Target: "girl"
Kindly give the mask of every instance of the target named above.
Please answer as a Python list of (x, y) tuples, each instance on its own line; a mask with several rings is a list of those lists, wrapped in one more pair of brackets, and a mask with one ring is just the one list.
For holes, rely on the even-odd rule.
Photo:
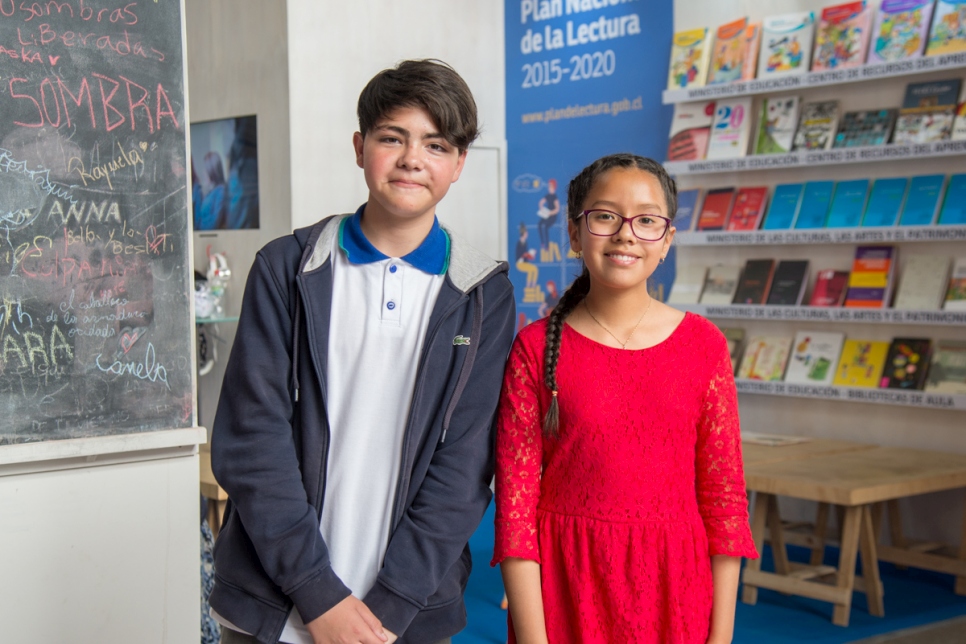
[(699, 316), (681, 313), (650, 298), (646, 281), (669, 250), (675, 230), (670, 224), (677, 207), (675, 184), (659, 163), (627, 153), (597, 159), (569, 184), (568, 227), (573, 250), (583, 257), (584, 269), (549, 316), (526, 327), (515, 341), (507, 366), (498, 419), (495, 564), (500, 562), (510, 607), (510, 642), (551, 644), (637, 642), (688, 644), (725, 644), (731, 641), (741, 556), (757, 557), (750, 533), (741, 459), (736, 393), (726, 340), (716, 327)]

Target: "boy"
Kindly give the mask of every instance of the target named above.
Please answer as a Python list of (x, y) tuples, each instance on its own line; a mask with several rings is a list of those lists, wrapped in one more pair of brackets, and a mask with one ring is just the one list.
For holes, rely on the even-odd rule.
[(212, 459), (214, 474), (231, 498), (215, 550), (216, 584), (209, 600), (214, 616), (224, 625), (222, 642), (361, 643), (446, 641), (466, 624), (462, 593), (471, 567), (467, 542), (489, 504), (494, 415), (513, 330), (514, 304), (506, 265), (487, 258), (438, 226), (434, 209), (461, 173), (468, 147), (478, 134), (475, 100), (455, 70), (436, 61), (406, 61), (372, 78), (357, 103), (360, 128), (353, 139), (358, 164), (364, 171), (370, 199), (355, 214), (332, 217), (268, 244), (257, 256), (250, 275), (213, 430)]

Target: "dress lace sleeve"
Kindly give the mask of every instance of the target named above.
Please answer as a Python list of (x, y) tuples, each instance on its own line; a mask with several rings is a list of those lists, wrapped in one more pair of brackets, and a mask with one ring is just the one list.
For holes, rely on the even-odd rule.
[(758, 556), (752, 539), (748, 518), (748, 503), (742, 465), (740, 431), (736, 389), (729, 356), (723, 342), (711, 376), (699, 416), (696, 455), (696, 485), (698, 504), (708, 537), (710, 555), (724, 555), (754, 558)]
[(541, 360), (522, 338), (518, 337), (513, 346), (507, 363), (497, 418), (496, 458), (496, 478), (495, 547), (491, 565), (496, 565), (508, 557), (517, 557), (539, 562), (536, 510), (540, 496), (541, 472), (543, 451), (542, 438), (542, 411), (539, 395), (542, 379), (539, 375)]

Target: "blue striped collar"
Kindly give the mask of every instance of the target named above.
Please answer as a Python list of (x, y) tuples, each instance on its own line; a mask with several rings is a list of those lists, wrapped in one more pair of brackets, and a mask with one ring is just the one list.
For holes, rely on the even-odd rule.
[[(433, 227), (418, 248), (401, 258), (404, 261), (428, 274), (440, 275), (445, 273), (449, 265), (450, 247), (450, 238), (439, 224), (438, 219), (434, 217)], [(349, 261), (354, 264), (366, 264), (390, 258), (374, 247), (364, 234), (361, 227), (361, 220), (366, 204), (362, 204), (353, 216), (343, 218), (338, 232), (339, 246)]]

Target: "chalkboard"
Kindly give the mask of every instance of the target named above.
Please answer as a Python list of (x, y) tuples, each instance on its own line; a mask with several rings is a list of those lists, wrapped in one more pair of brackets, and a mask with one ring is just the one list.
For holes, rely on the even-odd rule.
[(185, 93), (180, 0), (101, 1), (83, 0), (0, 0), (0, 416), (0, 445), (189, 427), (194, 425), (189, 250)]

